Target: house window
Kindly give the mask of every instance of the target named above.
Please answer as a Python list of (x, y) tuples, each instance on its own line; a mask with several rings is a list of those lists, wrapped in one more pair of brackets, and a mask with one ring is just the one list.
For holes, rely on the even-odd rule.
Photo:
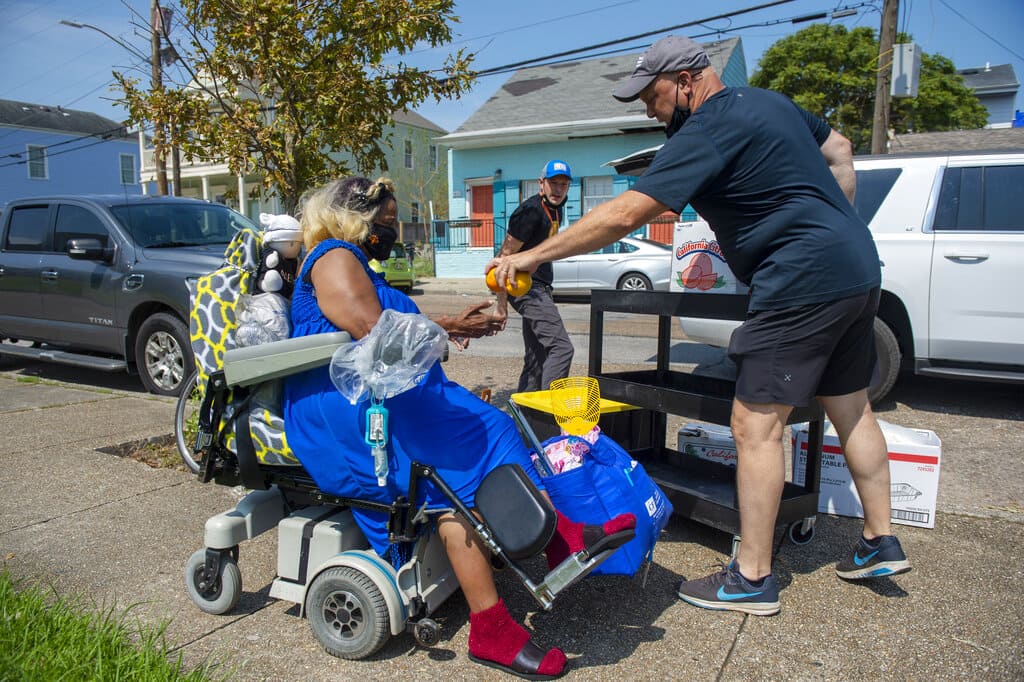
[(420, 223), (420, 206), (418, 202), (411, 202), (411, 223)]
[(521, 183), (521, 191), (520, 196), (522, 201), (539, 193), (540, 189), (539, 180), (523, 180)]
[(429, 145), (429, 170), (432, 171), (436, 170), (438, 166), (438, 149), (436, 145)]
[(595, 176), (583, 178), (583, 213), (585, 214), (600, 204), (608, 201), (613, 198), (613, 176)]
[(121, 185), (132, 185), (136, 183), (135, 168), (135, 156), (131, 154), (119, 154)]
[(48, 179), (48, 172), (46, 150), (46, 146), (31, 145), (27, 145), (28, 165), (28, 177), (31, 179)]
[(411, 140), (404, 140), (404, 164), (405, 168), (409, 169), (413, 169), (414, 165), (413, 160), (413, 145)]

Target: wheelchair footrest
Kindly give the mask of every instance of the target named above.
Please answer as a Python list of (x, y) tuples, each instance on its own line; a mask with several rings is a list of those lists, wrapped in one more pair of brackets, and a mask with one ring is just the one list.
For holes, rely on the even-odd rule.
[(586, 576), (593, 570), (614, 554), (619, 546), (600, 552), (592, 556), (585, 550), (572, 554), (543, 577), (543, 581), (537, 585), (528, 584), (527, 587), (540, 604), (546, 609), (550, 609), (553, 602), (557, 595)]

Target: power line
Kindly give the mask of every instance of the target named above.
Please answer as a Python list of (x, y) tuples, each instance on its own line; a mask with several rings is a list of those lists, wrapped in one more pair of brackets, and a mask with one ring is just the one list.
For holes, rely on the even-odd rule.
[[(51, 149), (59, 147), (89, 138), (98, 138), (99, 142), (111, 141), (113, 134), (125, 130), (125, 126), (120, 126), (111, 129), (94, 133), (88, 133), (66, 140), (49, 145), (33, 145), (49, 151)], [(16, 154), (6, 154), (0, 155), (9, 157), (22, 155), (20, 152)], [(60, 131), (54, 131), (55, 134), (60, 134)], [(21, 146), (22, 142), (17, 145), (10, 146)], [(31, 142), (26, 142), (23, 144), (31, 144)]]
[[(753, 28), (759, 28), (782, 24), (798, 23), (805, 17), (797, 17), (763, 21), (739, 26), (731, 26), (721, 29), (716, 29), (704, 25), (705, 19), (689, 25), (699, 25), (708, 30), (704, 33), (690, 34), (690, 38), (697, 38), (734, 33)], [(643, 49), (649, 47), (652, 43), (644, 43), (596, 53), (587, 54), (584, 58), (591, 59), (597, 57)], [(874, 7), (868, 2), (863, 2), (856, 5), (848, 5), (834, 9), (831, 15), (840, 14), (831, 18), (841, 18), (857, 14), (856, 10), (868, 7)], [(523, 63), (519, 63), (500, 67), (494, 67), (477, 73), (477, 77), (496, 75), (516, 71)], [(574, 61), (579, 58), (575, 56), (568, 58), (546, 62), (538, 66), (550, 66)], [(581, 48), (568, 54), (586, 51), (590, 48)], [(542, 57), (535, 60), (528, 60), (529, 63), (546, 59)], [(651, 34), (656, 34), (662, 31), (656, 31)], [(824, 16), (830, 16), (827, 11)], [(662, 30), (672, 30), (677, 27)], [(852, 14), (845, 14), (848, 10)]]
[(493, 72), (524, 66), (551, 59), (573, 55), (634, 40), (672, 31), (721, 19), (725, 19), (793, 2), (795, 0), (776, 0), (771, 2), (677, 25), (671, 26), (584, 47), (504, 65), (476, 72), (477, 76), (489, 75)]
[(993, 42), (1009, 52), (1018, 59), (1024, 60), (1024, 58), (1013, 50), (986, 32), (968, 19), (962, 14), (951, 6), (944, 0), (938, 0), (946, 7), (960, 18), (966, 23), (971, 26), (991, 40)]
[[(111, 141), (107, 139), (100, 139), (93, 142), (78, 147), (62, 150), (51, 154), (47, 153), (44, 157), (47, 159), (64, 154), (78, 151)], [(4, 168), (12, 166), (23, 165), (29, 163), (29, 159), (25, 159), (4, 164), (0, 164), (0, 168)]]
[[(463, 44), (486, 38), (491, 38), (509, 33), (550, 23), (556, 22), (589, 14), (624, 5), (633, 4), (639, 0), (626, 0), (622, 2), (618, 2), (569, 14), (546, 19), (536, 22), (504, 29), (490, 33), (469, 38), (461, 38), (460, 40), (450, 41), (447, 45)], [(419, 50), (414, 50), (407, 54), (415, 54), (427, 52), (437, 49), (436, 46)]]

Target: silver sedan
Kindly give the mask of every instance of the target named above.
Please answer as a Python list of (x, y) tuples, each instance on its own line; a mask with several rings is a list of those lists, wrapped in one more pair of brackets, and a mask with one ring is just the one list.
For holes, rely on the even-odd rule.
[(595, 252), (567, 258), (553, 262), (555, 294), (589, 294), (592, 289), (614, 289), (640, 291), (665, 291), (669, 289), (672, 247), (655, 241), (625, 237)]

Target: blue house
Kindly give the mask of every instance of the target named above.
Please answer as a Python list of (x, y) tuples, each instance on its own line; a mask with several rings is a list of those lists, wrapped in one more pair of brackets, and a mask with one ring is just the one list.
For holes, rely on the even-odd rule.
[(979, 67), (956, 70), (963, 79), (965, 86), (971, 89), (988, 112), (987, 128), (1002, 128), (1011, 127), (1015, 119), (1015, 100), (1020, 85), (1015, 74), (1012, 64), (993, 65), (986, 63), (985, 67)]
[(0, 99), (0, 205), (14, 198), (61, 193), (109, 193), (139, 195), (142, 190), (138, 177), (140, 154), (137, 137), (128, 135), (123, 125), (93, 113)]
[[(663, 125), (647, 117), (643, 102), (620, 103), (610, 95), (616, 84), (631, 74), (639, 54), (635, 53), (520, 69), (455, 131), (436, 140), (448, 147), (449, 221), (434, 224), (437, 275), (441, 277), (478, 277), (505, 237), (506, 221), (521, 201), (538, 192), (538, 178), (543, 165), (553, 157), (567, 161), (574, 173), (566, 208), (567, 226), (597, 205), (631, 188), (636, 177), (618, 175), (606, 162), (665, 142)], [(704, 44), (713, 67), (727, 85), (744, 86), (748, 81), (740, 37)], [(671, 244), (673, 221), (645, 226), (642, 231), (650, 238)]]

